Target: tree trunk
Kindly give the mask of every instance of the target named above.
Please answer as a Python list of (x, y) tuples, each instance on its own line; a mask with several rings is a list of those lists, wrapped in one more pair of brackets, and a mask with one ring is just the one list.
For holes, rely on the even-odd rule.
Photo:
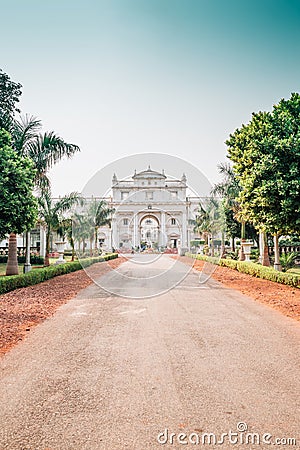
[(72, 250), (72, 257), (71, 259), (72, 263), (74, 261), (75, 253), (75, 243), (73, 238), (70, 239), (70, 243)]
[(44, 264), (45, 266), (49, 266), (50, 264), (49, 256), (50, 250), (50, 230), (47, 229), (46, 234), (46, 254)]
[(94, 247), (97, 252), (98, 246), (97, 238), (98, 236), (98, 227), (95, 227), (94, 242)]
[(232, 252), (235, 252), (235, 237), (232, 237), (231, 240), (231, 244)]
[(242, 221), (241, 228), (241, 244), (239, 254), (239, 259), (240, 261), (244, 261), (245, 260), (245, 256), (244, 252), (243, 243), (244, 243), (246, 239), (245, 238), (245, 223), (246, 222)]
[(220, 256), (222, 259), (225, 255), (225, 240), (224, 231), (222, 231), (221, 236), (221, 241)]
[(8, 258), (6, 270), (6, 275), (18, 275), (18, 270), (17, 249), (17, 237), (15, 233), (11, 233), (9, 237), (9, 241)]
[(280, 271), (282, 270), (282, 267), (280, 263), (279, 245), (279, 243), (278, 238), (279, 238), (278, 234), (275, 234), (274, 237), (274, 257), (275, 255), (274, 268), (275, 270)]
[(90, 245), (89, 254), (90, 257), (93, 256), (93, 247), (92, 249), (93, 245), (93, 237), (90, 237), (89, 242)]

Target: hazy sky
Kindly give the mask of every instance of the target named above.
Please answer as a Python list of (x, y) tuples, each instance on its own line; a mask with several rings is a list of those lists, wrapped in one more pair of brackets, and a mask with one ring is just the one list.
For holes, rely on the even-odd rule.
[(16, 0), (12, 2), (0, 0), (1, 28), (1, 67), (13, 80), (23, 83), (22, 111), (38, 116), (43, 122), (45, 129), (54, 130), (67, 140), (80, 145), (82, 151), (70, 161), (61, 163), (52, 171), (53, 191), (55, 195), (81, 189), (97, 170), (123, 156), (143, 152), (161, 152), (180, 157), (195, 165), (213, 182), (218, 179), (216, 164), (225, 160), (226, 151), (225, 140), (234, 129), (250, 119), (251, 112), (268, 109), (281, 98), (300, 90), (300, 0), (71, 0)]

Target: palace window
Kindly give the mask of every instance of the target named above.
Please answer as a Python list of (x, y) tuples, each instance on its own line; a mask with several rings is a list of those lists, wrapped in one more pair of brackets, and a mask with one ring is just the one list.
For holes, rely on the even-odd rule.
[(146, 193), (146, 200), (153, 200), (153, 192), (151, 191), (147, 192)]
[(175, 218), (171, 218), (171, 225), (176, 225), (176, 219)]
[(123, 225), (128, 225), (129, 221), (128, 222), (128, 218), (124, 218), (123, 221)]
[(129, 192), (127, 191), (121, 191), (121, 200), (124, 200), (128, 198), (129, 194)]

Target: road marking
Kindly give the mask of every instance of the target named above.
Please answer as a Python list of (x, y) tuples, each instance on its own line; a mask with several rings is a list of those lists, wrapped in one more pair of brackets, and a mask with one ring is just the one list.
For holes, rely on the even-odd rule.
[(175, 289), (209, 289), (209, 287), (207, 286), (176, 286)]
[(70, 315), (73, 316), (79, 316), (92, 315), (85, 312), (74, 312)]
[(139, 314), (147, 310), (145, 309), (147, 308), (143, 308), (143, 309), (132, 310), (120, 312), (119, 314), (129, 314), (127, 313)]

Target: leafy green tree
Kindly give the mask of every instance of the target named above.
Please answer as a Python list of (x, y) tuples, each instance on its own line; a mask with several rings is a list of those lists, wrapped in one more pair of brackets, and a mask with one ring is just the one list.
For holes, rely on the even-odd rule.
[(16, 83), (11, 80), (9, 76), (0, 69), (0, 129), (4, 129), (11, 132), (11, 128), (14, 118), (15, 112), (20, 112), (16, 105), (19, 101), (19, 97), (21, 96), (21, 89), (22, 85), (20, 83)]
[(24, 232), (28, 228), (33, 226), (37, 217), (37, 203), (33, 194), (35, 171), (32, 161), (28, 158), (20, 157), (11, 147), (11, 140), (9, 135), (5, 130), (0, 130), (0, 209), (1, 213), (0, 218), (0, 237), (2, 238), (9, 233), (9, 254), (6, 275), (13, 275), (18, 274), (17, 249), (16, 234)]
[(46, 250), (45, 265), (49, 266), (50, 241), (51, 231), (58, 231), (61, 227), (61, 223), (65, 217), (63, 215), (71, 210), (73, 206), (79, 204), (81, 200), (81, 196), (77, 193), (73, 192), (61, 198), (55, 203), (52, 198), (50, 189), (47, 190), (43, 191), (43, 196), (38, 198), (39, 216), (41, 223), (45, 226), (46, 230)]
[(234, 132), (227, 141), (229, 158), (234, 162), (234, 169), (242, 188), (239, 199), (243, 216), (253, 223), (257, 229), (273, 234), (275, 249), (275, 268), (280, 269), (278, 242), (278, 237), (282, 234), (286, 235), (300, 230), (300, 94), (293, 93), (290, 99), (281, 101), (273, 107), (272, 112), (263, 112), (253, 113), (251, 121)]

